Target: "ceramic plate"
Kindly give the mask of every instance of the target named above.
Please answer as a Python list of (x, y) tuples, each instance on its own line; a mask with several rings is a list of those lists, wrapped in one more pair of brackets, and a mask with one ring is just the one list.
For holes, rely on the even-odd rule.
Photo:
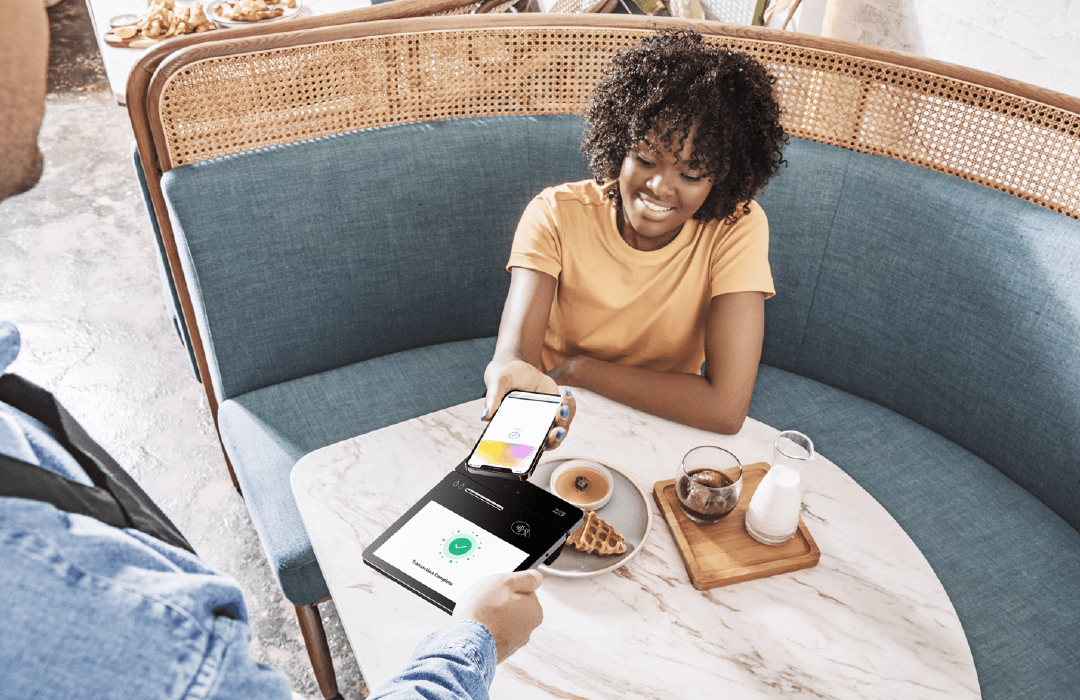
[(574, 459), (584, 459), (603, 465), (611, 472), (614, 483), (612, 498), (605, 506), (596, 511), (598, 516), (610, 524), (617, 532), (625, 537), (628, 551), (623, 555), (601, 556), (580, 552), (572, 546), (565, 546), (557, 560), (551, 566), (543, 565), (539, 567), (543, 573), (562, 577), (575, 578), (595, 576), (612, 571), (624, 565), (638, 553), (647, 540), (652, 528), (653, 515), (648, 505), (647, 494), (630, 476), (608, 463), (590, 457), (560, 456), (543, 459), (538, 465), (529, 480), (537, 486), (549, 490), (551, 472), (562, 463)]
[[(216, 0), (206, 5), (204, 9), (206, 16), (216, 23), (219, 28), (234, 28), (279, 21), (289, 19), (295, 16), (303, 6), (302, 0), (296, 0), (296, 8), (284, 8), (284, 12), (281, 16), (262, 20), (248, 21), (226, 19), (216, 13), (216, 8), (223, 4), (227, 0)], [(275, 3), (267, 2), (272, 7), (276, 6)], [(232, 4), (232, 0), (228, 1)]]

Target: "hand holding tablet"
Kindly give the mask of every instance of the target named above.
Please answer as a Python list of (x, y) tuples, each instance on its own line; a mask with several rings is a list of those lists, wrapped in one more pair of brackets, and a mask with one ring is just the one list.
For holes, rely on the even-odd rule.
[(543, 621), (543, 612), (535, 592), (543, 582), (543, 575), (534, 569), (510, 574), (498, 574), (482, 579), (468, 589), (456, 606), (453, 615), (454, 619), (475, 621), (484, 625), (491, 633), (496, 644), (498, 664), (503, 661), (527, 643), (532, 631)]

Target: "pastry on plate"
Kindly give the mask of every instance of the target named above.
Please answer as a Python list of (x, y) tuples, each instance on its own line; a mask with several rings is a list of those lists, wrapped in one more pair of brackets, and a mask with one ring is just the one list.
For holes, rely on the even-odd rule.
[(626, 539), (610, 525), (597, 515), (595, 511), (589, 511), (584, 524), (567, 539), (566, 544), (574, 546), (577, 550), (587, 553), (594, 553), (604, 556), (627, 553)]

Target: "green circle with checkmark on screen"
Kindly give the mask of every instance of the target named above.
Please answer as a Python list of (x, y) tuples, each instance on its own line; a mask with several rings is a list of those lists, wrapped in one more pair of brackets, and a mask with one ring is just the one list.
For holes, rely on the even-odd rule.
[(449, 559), (451, 563), (464, 561), (470, 559), (480, 547), (480, 543), (474, 534), (458, 530), (442, 540), (442, 555)]

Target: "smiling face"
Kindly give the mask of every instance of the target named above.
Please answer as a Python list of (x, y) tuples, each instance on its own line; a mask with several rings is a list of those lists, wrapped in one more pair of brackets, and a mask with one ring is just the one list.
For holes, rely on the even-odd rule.
[[(656, 144), (652, 132), (630, 149), (624, 160), (619, 177), (621, 208), (619, 226), (622, 237), (631, 247), (646, 251), (658, 250), (674, 240), (685, 222), (693, 217), (712, 190), (713, 180), (690, 167), (696, 128), (684, 140), (678, 153), (660, 144)], [(679, 139), (675, 138), (672, 145), (678, 147)]]

